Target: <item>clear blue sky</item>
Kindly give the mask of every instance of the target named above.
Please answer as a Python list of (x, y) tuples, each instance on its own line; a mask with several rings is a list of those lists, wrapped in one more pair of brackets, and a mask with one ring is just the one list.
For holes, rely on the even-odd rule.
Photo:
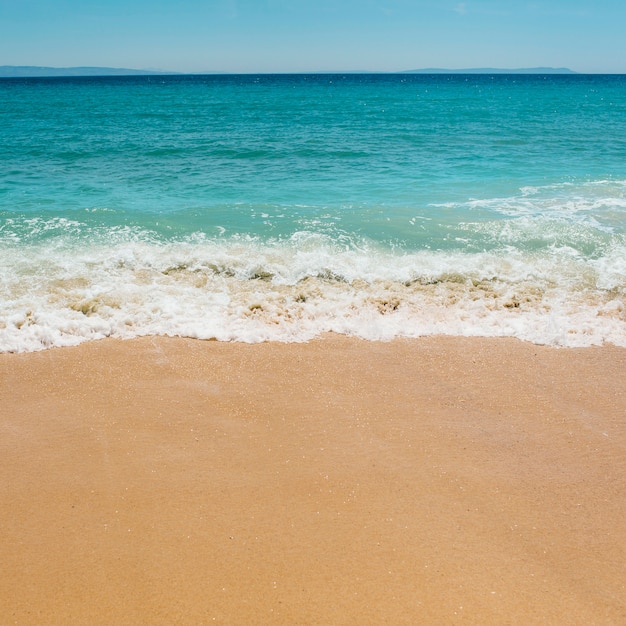
[(626, 73), (626, 0), (168, 0), (0, 0), (0, 65), (93, 66), (123, 67), (190, 72), (218, 71), (237, 72), (271, 72), (353, 70), (390, 71), (428, 67), (443, 68), (565, 66), (580, 72), (607, 72)]

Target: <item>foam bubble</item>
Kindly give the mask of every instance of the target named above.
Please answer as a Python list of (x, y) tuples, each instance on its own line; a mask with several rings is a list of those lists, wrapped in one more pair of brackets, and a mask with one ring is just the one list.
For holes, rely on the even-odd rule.
[(505, 197), (495, 197), (479, 198), (457, 203), (448, 203), (432, 206), (441, 206), (462, 213), (486, 211), (508, 217), (550, 220), (564, 225), (585, 225), (608, 232), (623, 232), (623, 213), (626, 208), (626, 180), (594, 180), (577, 182), (564, 182), (541, 186), (527, 186), (520, 189), (519, 194)]
[(115, 231), (106, 243), (96, 241), (78, 248), (68, 240), (53, 238), (28, 246), (7, 246), (0, 254), (0, 351), (31, 351), (111, 336), (125, 338), (153, 334), (244, 341), (304, 341), (330, 331), (376, 340), (437, 334), (473, 336), (511, 336), (538, 343), (568, 346), (598, 345), (607, 342), (626, 347), (626, 244), (616, 236), (591, 258), (568, 246), (531, 251), (505, 245), (498, 250), (481, 252), (405, 252), (379, 248), (367, 241), (343, 240), (309, 232), (294, 233), (290, 239), (265, 242), (245, 236), (211, 239), (203, 235), (176, 242), (155, 242), (136, 233)]

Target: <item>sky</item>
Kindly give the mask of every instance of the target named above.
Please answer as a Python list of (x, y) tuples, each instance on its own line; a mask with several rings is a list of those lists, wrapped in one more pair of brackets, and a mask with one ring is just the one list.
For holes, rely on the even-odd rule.
[(584, 73), (626, 73), (626, 0), (611, 0), (207, 0), (0, 0), (0, 65), (79, 66), (100, 66), (187, 72), (229, 72), (236, 73), (352, 71), (398, 71), (432, 67), (453, 69), (487, 67), (512, 69), (537, 66), (566, 67)]

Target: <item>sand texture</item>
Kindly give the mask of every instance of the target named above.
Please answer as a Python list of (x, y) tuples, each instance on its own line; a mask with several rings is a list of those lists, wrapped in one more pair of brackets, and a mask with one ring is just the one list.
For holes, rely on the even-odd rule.
[(381, 343), (330, 336), (305, 344), (235, 344), (164, 338), (102, 341), (36, 353), (0, 355), (0, 624), (7, 624), (582, 624), (626, 624), (626, 348), (553, 349), (507, 339), (429, 338)]

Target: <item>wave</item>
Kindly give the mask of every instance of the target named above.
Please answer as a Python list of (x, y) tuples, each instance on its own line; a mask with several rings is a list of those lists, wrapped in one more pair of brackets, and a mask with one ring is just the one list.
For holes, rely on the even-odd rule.
[(178, 241), (164, 241), (151, 232), (119, 227), (102, 230), (88, 241), (72, 235), (79, 225), (57, 221), (57, 236), (4, 246), (0, 255), (0, 352), (32, 351), (107, 337), (129, 338), (144, 335), (170, 335), (229, 341), (306, 341), (328, 331), (376, 340), (439, 334), (471, 336), (510, 336), (537, 343), (561, 346), (590, 346), (607, 342), (626, 347), (626, 243), (622, 235), (607, 236), (586, 255), (574, 246), (555, 244), (534, 249), (504, 242), (498, 249), (470, 252), (461, 249), (441, 251), (389, 248), (363, 238), (299, 231), (284, 239), (265, 240), (247, 235), (211, 238), (200, 232)]

